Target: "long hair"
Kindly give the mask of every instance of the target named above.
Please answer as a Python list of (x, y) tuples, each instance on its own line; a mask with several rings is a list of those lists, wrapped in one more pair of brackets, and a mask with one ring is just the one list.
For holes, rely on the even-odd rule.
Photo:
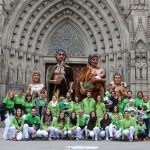
[(18, 107), (15, 111), (14, 116), (17, 117), (17, 111), (20, 110), (21, 111), (20, 118), (22, 115), (22, 110), (19, 108)]
[[(61, 121), (65, 124), (66, 121), (65, 114), (64, 112), (60, 112), (58, 119), (58, 122), (62, 122)], [(64, 114), (64, 118), (62, 119), (60, 118), (60, 114), (63, 113)]]
[(46, 116), (50, 117), (50, 121), (54, 120), (53, 119), (52, 114), (50, 108), (49, 111), (50, 109), (50, 114), (48, 115), (47, 116), (46, 112), (48, 109), (49, 108), (45, 109), (43, 116), (43, 121), (45, 124), (46, 118)]
[[(78, 124), (77, 123), (77, 117), (75, 112), (73, 112), (70, 114), (70, 118), (69, 118), (71, 123), (74, 125)], [(75, 113), (75, 118), (72, 118), (72, 114)]]
[(27, 101), (27, 97), (31, 97), (31, 102), (32, 100), (32, 95), (30, 94), (26, 94), (25, 99), (25, 101)]
[[(90, 116), (89, 121), (95, 119), (93, 120), (97, 120), (97, 116), (95, 111), (91, 111), (93, 112), (90, 112)], [(95, 117), (93, 119), (92, 114), (93, 113), (95, 113)]]
[(5, 97), (10, 98), (10, 93), (13, 93), (13, 97), (12, 100), (14, 100), (15, 96), (15, 95), (13, 90), (10, 90), (7, 92), (7, 96)]

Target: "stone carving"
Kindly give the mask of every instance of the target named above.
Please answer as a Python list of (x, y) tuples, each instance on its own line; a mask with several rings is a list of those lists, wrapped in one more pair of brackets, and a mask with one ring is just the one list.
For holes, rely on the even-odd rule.
[(141, 61), (141, 58), (137, 58), (136, 61), (135, 65), (136, 69), (136, 79), (147, 79), (147, 73), (148, 69), (146, 61), (146, 58), (143, 58)]
[(25, 72), (25, 81), (26, 83), (30, 83), (31, 81), (31, 73), (30, 68), (31, 67), (27, 66)]
[(147, 66), (146, 59), (142, 59), (141, 64), (141, 73), (142, 79), (147, 79), (147, 73), (148, 69)]
[(14, 84), (15, 82), (15, 67), (13, 63), (12, 62), (9, 64), (8, 71), (8, 78), (9, 84)]
[(135, 63), (136, 71), (136, 79), (141, 79), (141, 65), (140, 58), (137, 58)]
[(18, 83), (22, 83), (23, 81), (23, 72), (21, 64), (19, 64), (17, 68), (17, 81)]
[(65, 24), (58, 29), (52, 36), (50, 40), (49, 49), (48, 55), (49, 53), (49, 55), (53, 55), (53, 56), (55, 55), (55, 51), (59, 49), (62, 49), (66, 51), (69, 57), (70, 56), (85, 56), (86, 54), (84, 43), (79, 32), (80, 31), (76, 31), (78, 30), (70, 24), (68, 23)]
[(145, 0), (131, 0), (130, 3), (131, 4), (139, 5), (138, 4), (144, 5), (145, 4)]

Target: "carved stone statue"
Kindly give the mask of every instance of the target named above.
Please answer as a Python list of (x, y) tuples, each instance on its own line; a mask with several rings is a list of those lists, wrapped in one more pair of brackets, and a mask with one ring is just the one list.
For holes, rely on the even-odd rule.
[(12, 62), (9, 64), (8, 71), (8, 80), (10, 84), (14, 84), (15, 82), (15, 67)]
[(135, 63), (136, 71), (136, 77), (137, 79), (141, 79), (141, 63), (140, 58), (137, 58)]
[(19, 64), (17, 68), (17, 81), (18, 83), (22, 83), (23, 81), (23, 72), (21, 64)]
[(30, 83), (31, 81), (31, 73), (30, 68), (31, 67), (27, 66), (25, 72), (26, 77), (25, 75), (25, 81), (26, 83)]
[(146, 59), (142, 59), (141, 66), (141, 73), (142, 79), (147, 79), (147, 73), (148, 69), (147, 66)]

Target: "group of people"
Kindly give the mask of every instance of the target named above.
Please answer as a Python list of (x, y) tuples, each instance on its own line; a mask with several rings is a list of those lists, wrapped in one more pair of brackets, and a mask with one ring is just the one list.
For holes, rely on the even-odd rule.
[(143, 95), (142, 91), (138, 91), (136, 99), (132, 97), (132, 92), (127, 90), (127, 86), (125, 82), (122, 82), (121, 76), (119, 73), (115, 73), (114, 80), (110, 83), (110, 87), (106, 90), (105, 85), (106, 80), (105, 71), (101, 66), (98, 66), (99, 62), (99, 55), (89, 55), (88, 60), (88, 65), (81, 70), (77, 78), (77, 84), (76, 89), (73, 89), (74, 78), (73, 77), (73, 70), (64, 62), (67, 56), (65, 51), (59, 49), (56, 54), (57, 65), (48, 68), (46, 75), (46, 86), (40, 83), (40, 73), (34, 71), (32, 78), (32, 83), (27, 88), (26, 92), (23, 94), (23, 89), (19, 89), (17, 94), (15, 95), (14, 91), (10, 90), (3, 102), (3, 107), (5, 116), (4, 120), (5, 126), (3, 137), (4, 139), (19, 140), (26, 140), (38, 138), (44, 138), (49, 140), (56, 139), (64, 139), (64, 138), (80, 140), (85, 139), (96, 140), (127, 140), (131, 141), (136, 140), (147, 140), (150, 136), (150, 102), (147, 95)]

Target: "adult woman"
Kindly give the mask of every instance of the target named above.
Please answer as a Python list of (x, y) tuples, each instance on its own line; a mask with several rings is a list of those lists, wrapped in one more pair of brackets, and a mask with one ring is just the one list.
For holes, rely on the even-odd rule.
[(23, 104), (23, 108), (24, 114), (28, 114), (31, 113), (32, 107), (35, 106), (35, 103), (32, 99), (32, 98), (31, 94), (28, 94), (25, 96), (25, 100)]
[(11, 89), (7, 94), (6, 98), (3, 100), (3, 106), (5, 113), (5, 119), (4, 124), (5, 122), (5, 127), (3, 137), (5, 139), (9, 138), (7, 137), (10, 125), (10, 121), (14, 113), (14, 93)]
[(108, 139), (109, 141), (109, 125), (111, 124), (111, 120), (108, 113), (105, 113), (102, 120), (100, 122), (101, 125), (100, 138), (104, 139), (105, 137), (107, 141)]
[(41, 122), (41, 130), (42, 136), (47, 137), (48, 137), (49, 140), (51, 140), (52, 135), (54, 131), (53, 123), (53, 119), (52, 114), (50, 110), (51, 109), (46, 109), (43, 116), (42, 115)]
[(67, 128), (68, 132), (67, 130), (68, 136), (68, 138), (72, 139), (72, 138), (76, 137), (76, 130), (78, 126), (77, 123), (77, 117), (75, 112), (72, 112), (70, 115), (70, 116), (67, 121)]
[(119, 109), (116, 105), (115, 107), (114, 105), (113, 110), (110, 114), (110, 117), (113, 122), (115, 120), (115, 116), (118, 115), (120, 120), (123, 119), (123, 116), (121, 112), (119, 112)]
[(123, 96), (127, 96), (127, 86), (125, 82), (122, 82), (122, 78), (120, 73), (116, 73), (114, 76), (114, 82), (113, 80), (110, 84), (110, 91), (115, 91), (116, 92), (115, 97)]
[(77, 81), (78, 85), (78, 92), (82, 98), (86, 97), (86, 95), (87, 91), (91, 91), (92, 97), (93, 98), (96, 100), (97, 96), (100, 95), (103, 100), (105, 89), (105, 84), (106, 78), (105, 80), (105, 75), (104, 71), (105, 72), (103, 68), (98, 66), (99, 60), (99, 56), (95, 54), (93, 55), (89, 55), (88, 60), (88, 62), (89, 66), (84, 67), (80, 72), (78, 78), (78, 83)]
[(67, 133), (66, 128), (67, 124), (64, 112), (60, 112), (58, 119), (55, 119), (54, 121), (54, 125), (53, 123), (54, 127), (54, 135), (56, 139), (63, 139), (64, 135), (65, 137)]
[(90, 114), (90, 116), (87, 126), (86, 136), (89, 137), (91, 137), (94, 141), (94, 138), (96, 142), (98, 139), (98, 137), (100, 130), (99, 131), (100, 126), (100, 122), (96, 115), (96, 114), (93, 110)]
[(19, 141), (23, 139), (23, 133), (22, 132), (24, 123), (24, 119), (22, 115), (22, 110), (19, 108), (18, 108), (15, 113), (14, 117), (11, 119), (10, 126), (10, 130), (9, 130), (11, 137), (9, 138), (15, 140), (15, 138), (18, 142)]
[(59, 109), (60, 111), (59, 106), (59, 104), (56, 98), (56, 96), (53, 96), (52, 99), (53, 100), (48, 103), (48, 108), (51, 110), (53, 118), (54, 117), (58, 117), (60, 112)]
[(32, 95), (34, 91), (38, 92), (39, 95), (40, 93), (40, 92), (43, 88), (44, 90), (44, 85), (40, 83), (40, 73), (38, 72), (34, 72), (32, 76), (32, 83), (30, 84), (29, 85), (27, 89), (27, 93), (28, 92)]

